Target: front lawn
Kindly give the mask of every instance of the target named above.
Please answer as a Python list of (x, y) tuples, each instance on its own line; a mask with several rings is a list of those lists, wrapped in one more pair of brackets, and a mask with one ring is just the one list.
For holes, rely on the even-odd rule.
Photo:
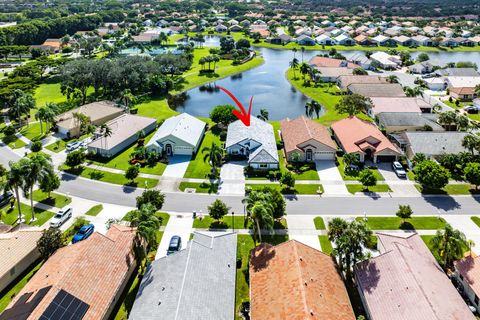
[(211, 167), (209, 163), (204, 161), (204, 155), (201, 150), (205, 147), (211, 147), (211, 143), (215, 143), (220, 146), (222, 145), (219, 135), (215, 135), (212, 130), (208, 130), (205, 135), (201, 144), (199, 147), (197, 152), (190, 162), (185, 173), (184, 178), (196, 178), (205, 179), (209, 175), (211, 171)]
[(287, 187), (279, 184), (246, 184), (245, 188), (251, 188), (251, 190), (260, 190), (267, 187), (278, 190), (283, 194), (300, 194), (311, 195), (320, 194), (324, 192), (322, 184), (296, 184), (293, 191)]
[(191, 189), (195, 189), (196, 194), (197, 193), (209, 193), (209, 194), (218, 192), (218, 184), (216, 183), (208, 183), (204, 182), (200, 183), (192, 182), (181, 182), (179, 186), (180, 191), (184, 192), (186, 188)]
[(15, 296), (20, 292), (27, 283), (35, 274), (42, 265), (43, 261), (38, 263), (38, 261), (34, 263), (21, 274), (7, 287), (0, 293), (0, 313), (2, 313), (10, 303)]
[(471, 219), (480, 229), (480, 217), (476, 216), (472, 216)]
[(132, 185), (131, 181), (125, 178), (124, 175), (94, 169), (86, 167), (70, 168), (62, 164), (59, 169), (71, 174), (80, 176), (86, 178), (114, 184), (122, 185), (134, 187), (147, 188), (153, 188), (158, 184), (158, 180), (149, 178), (137, 177)]
[(232, 219), (232, 215), (226, 215), (221, 220), (217, 221), (209, 216), (203, 216), (202, 219), (196, 218), (193, 223), (193, 228), (206, 229), (231, 229), (235, 226), (235, 229), (243, 229), (247, 228), (247, 229), (251, 228), (251, 222), (248, 221), (246, 227), (244, 224), (244, 216), (234, 216)]
[(440, 258), (436, 252), (433, 248), (431, 241), (431, 239), (435, 236), (433, 235), (420, 235), (421, 239), (423, 240), (426, 245), (437, 261), (437, 262), (441, 263), (442, 259), (440, 259)]
[(56, 141), (44, 147), (47, 149), (53, 152), (58, 153), (64, 150), (65, 149), (67, 144), (71, 142), (74, 142), (88, 138), (92, 134), (86, 134), (79, 137), (80, 138), (68, 139), (59, 139)]
[[(433, 216), (429, 216), (413, 217), (409, 219), (403, 224), (401, 219), (397, 217), (377, 217), (371, 216), (367, 218), (367, 223), (368, 227), (372, 230), (395, 230), (399, 229), (406, 230), (435, 230), (443, 228), (446, 224), (446, 221), (442, 218), (437, 217)], [(357, 217), (356, 220), (364, 221), (364, 218), (362, 217)]]
[[(345, 172), (345, 164), (342, 157), (337, 156), (338, 165), (338, 169), (344, 181), (345, 180), (359, 180), (359, 174), (361, 170), (351, 170), (347, 172)], [(384, 177), (379, 173), (378, 169), (371, 169), (371, 170), (377, 179), (377, 181), (384, 181)]]
[[(0, 212), (1, 217), (1, 221), (6, 224), (13, 225), (17, 222), (18, 218), (18, 203), (16, 203), (14, 209), (12, 210), (5, 208)], [(45, 210), (35, 207), (34, 210), (36, 221), (32, 223), (32, 225), (41, 226), (54, 216), (53, 212)], [(25, 223), (29, 225), (31, 218), (31, 206), (21, 203), (20, 206), (22, 213), (22, 218), (25, 219)]]
[(456, 195), (461, 195), (478, 194), (480, 193), (480, 189), (475, 189), (475, 187), (469, 184), (449, 184), (444, 187), (445, 188), (439, 189), (426, 189), (422, 188), (422, 186), (418, 184), (415, 184), (415, 186), (420, 193), (425, 194), (433, 194)]
[(332, 253), (333, 249), (331, 242), (329, 240), (327, 235), (320, 235), (319, 238), (320, 243), (321, 247), (321, 251), (326, 254), (330, 255)]
[(92, 216), (96, 216), (103, 210), (103, 206), (101, 203), (90, 208), (85, 214), (86, 215)]
[(378, 184), (374, 186), (368, 187), (368, 191), (367, 188), (360, 184), (346, 184), (346, 187), (349, 192), (353, 194), (361, 192), (372, 192), (377, 193), (386, 192), (390, 192), (392, 191), (388, 185), (386, 184)]
[(318, 230), (326, 230), (326, 227), (324, 221), (322, 217), (316, 217), (313, 219), (315, 226), (315, 228)]
[[(161, 225), (162, 226), (166, 226), (168, 223), (170, 216), (168, 213), (162, 212), (157, 212), (155, 215), (160, 219)], [(159, 241), (158, 243), (160, 243)]]
[[(256, 246), (251, 235), (237, 235), (237, 260), (241, 260), (241, 266), (236, 271), (236, 286), (235, 315), (235, 320), (243, 320), (243, 317), (239, 313), (242, 302), (249, 302), (249, 259), (250, 251)], [(288, 236), (272, 235), (274, 236), (262, 236), (262, 241), (275, 245), (284, 242), (288, 240)]]
[(59, 194), (52, 192), (50, 196), (46, 193), (38, 189), (38, 190), (33, 191), (33, 200), (50, 206), (61, 208), (71, 203), (72, 199), (70, 197)]
[(35, 141), (39, 140), (43, 138), (47, 135), (47, 132), (45, 132), (46, 127), (44, 123), (43, 126), (43, 133), (40, 126), (40, 122), (34, 122), (27, 125), (23, 126), (21, 130), (20, 131), (21, 134), (31, 141)]

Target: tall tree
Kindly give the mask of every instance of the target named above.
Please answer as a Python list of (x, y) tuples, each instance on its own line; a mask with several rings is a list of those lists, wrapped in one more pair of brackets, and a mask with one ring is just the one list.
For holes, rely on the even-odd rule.
[(289, 62), (290, 67), (293, 71), (294, 75), (294, 79), (296, 79), (296, 69), (298, 68), (299, 64), (299, 63), (298, 59), (294, 58), (293, 58), (291, 62), (290, 60), (290, 64)]
[(458, 230), (453, 228), (450, 224), (446, 224), (444, 229), (438, 229), (434, 237), (430, 240), (432, 248), (438, 255), (443, 261), (443, 267), (445, 270), (452, 265), (453, 261), (458, 260), (462, 258), (464, 253), (468, 247), (467, 241), (465, 236), (462, 232)]
[(359, 94), (353, 94), (347, 95), (342, 97), (342, 98), (339, 102), (335, 107), (336, 111), (339, 113), (347, 113), (350, 117), (365, 111), (367, 107), (370, 103), (370, 99)]
[(305, 106), (305, 111), (307, 116), (311, 118), (315, 113), (317, 120), (319, 117), (320, 111), (322, 110), (322, 106), (316, 100), (312, 100), (308, 102), (307, 102)]
[(202, 153), (204, 154), (204, 162), (209, 162), (212, 168), (211, 173), (215, 175), (216, 174), (216, 170), (221, 164), (223, 156), (223, 149), (216, 144), (213, 141), (210, 147), (207, 146), (202, 149)]

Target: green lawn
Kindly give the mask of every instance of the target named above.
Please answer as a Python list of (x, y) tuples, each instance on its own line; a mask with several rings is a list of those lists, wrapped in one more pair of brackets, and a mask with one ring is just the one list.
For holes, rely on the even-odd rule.
[[(196, 218), (193, 223), (193, 228), (208, 229), (210, 228), (215, 229), (231, 229), (235, 226), (235, 229), (243, 229), (245, 228), (244, 224), (244, 220), (243, 216), (233, 216), (229, 215), (224, 217), (221, 220), (217, 221), (209, 216), (204, 216), (202, 219)], [(250, 228), (252, 223), (248, 222), (246, 228)]]
[(353, 194), (360, 192), (373, 192), (377, 193), (384, 192), (389, 192), (391, 191), (390, 187), (386, 184), (378, 184), (374, 186), (369, 187), (368, 190), (362, 185), (360, 184), (346, 184), (346, 187), (349, 192)]
[(75, 142), (81, 140), (83, 140), (92, 135), (89, 134), (85, 134), (78, 138), (70, 139), (60, 139), (44, 147), (47, 149), (53, 152), (58, 153), (64, 150), (65, 149), (67, 144), (71, 142)]
[[(316, 85), (312, 83), (310, 87), (304, 85), (302, 76), (298, 70), (296, 70), (296, 78), (294, 78), (294, 73), (293, 69), (289, 69), (286, 74), (288, 81), (298, 90), (312, 99), (317, 101), (323, 106), (325, 113), (318, 119), (314, 119), (315, 121), (328, 126), (334, 122), (345, 118), (349, 115), (345, 114), (339, 114), (335, 109), (335, 105), (341, 100), (340, 89), (334, 84), (320, 83)], [(373, 120), (364, 114), (360, 114), (359, 117), (370, 121)]]
[(443, 188), (439, 190), (430, 190), (432, 189), (425, 190), (418, 184), (414, 185), (420, 193), (425, 194), (438, 194), (459, 195), (463, 195), (476, 194), (480, 193), (480, 189), (476, 191), (475, 187), (469, 184), (449, 184), (447, 185)]
[(170, 216), (168, 213), (162, 212), (157, 212), (156, 215), (161, 221), (161, 226), (166, 226), (168, 223)]
[(34, 97), (36, 101), (36, 106), (40, 107), (44, 106), (47, 102), (55, 103), (59, 103), (66, 102), (67, 100), (66, 96), (62, 95), (61, 90), (61, 86), (60, 82), (54, 82), (52, 83), (43, 83), (38, 86), (35, 90)]
[(211, 171), (211, 167), (209, 163), (204, 161), (204, 154), (200, 151), (205, 147), (210, 147), (212, 143), (216, 143), (217, 145), (221, 145), (220, 137), (212, 133), (212, 130), (208, 130), (205, 135), (196, 155), (191, 160), (187, 169), (185, 173), (184, 178), (199, 178), (204, 179), (209, 175)]
[[(408, 230), (436, 230), (444, 227), (446, 224), (445, 219), (432, 216), (413, 217), (405, 220), (407, 221), (402, 225), (400, 218), (396, 217), (377, 217), (371, 216), (367, 218), (367, 224), (371, 230), (395, 230), (399, 229)], [(363, 220), (363, 217), (357, 217), (356, 220)]]
[[(243, 319), (239, 314), (239, 312), (242, 302), (246, 302), (249, 301), (249, 287), (248, 283), (249, 271), (249, 256), (250, 252), (255, 246), (253, 239), (250, 235), (237, 235), (237, 260), (240, 259), (241, 261), (241, 267), (236, 269), (236, 295), (235, 320), (241, 320)], [(273, 236), (263, 236), (262, 240), (271, 244), (274, 245), (284, 242), (288, 240), (288, 236), (281, 236), (275, 235)]]
[(34, 275), (42, 265), (43, 261), (34, 263), (15, 279), (13, 283), (11, 284), (0, 293), (0, 314), (4, 311), (13, 298), (20, 292), (27, 283)]
[[(345, 164), (342, 157), (337, 156), (338, 165), (338, 169), (344, 181), (345, 180), (359, 180), (359, 175), (360, 171), (349, 171), (348, 174), (345, 171)], [(378, 169), (371, 169), (373, 173), (376, 177), (378, 182), (379, 181), (384, 181), (384, 177), (379, 173)]]
[(143, 188), (153, 188), (158, 184), (158, 180), (149, 178), (138, 177), (135, 179), (133, 184), (121, 174), (113, 173), (105, 171), (98, 170), (86, 167), (81, 167), (73, 169), (66, 166), (62, 164), (59, 169), (71, 174), (78, 175), (85, 178), (96, 180), (109, 183), (122, 185)]
[[(6, 224), (13, 225), (15, 224), (18, 218), (18, 203), (16, 203), (13, 210), (9, 210), (5, 207), (0, 213), (2, 222)], [(31, 225), (40, 226), (47, 222), (51, 217), (55, 216), (53, 212), (45, 210), (35, 207), (34, 210), (36, 221)], [(29, 224), (31, 217), (31, 206), (21, 203), (20, 206), (22, 213), (22, 217), (25, 219), (25, 223)]]
[(476, 216), (472, 216), (471, 219), (479, 228), (480, 226), (480, 217)]
[(326, 230), (326, 226), (322, 217), (316, 217), (312, 220), (314, 220), (315, 228), (318, 230)]
[(330, 255), (332, 252), (333, 248), (331, 243), (329, 240), (327, 235), (320, 235), (319, 238), (320, 243), (321, 247), (321, 251), (326, 254)]
[(71, 203), (72, 199), (69, 197), (52, 192), (50, 196), (46, 193), (40, 190), (37, 190), (33, 191), (33, 200), (44, 204), (60, 208), (62, 208), (67, 205)]
[(218, 184), (214, 183), (208, 183), (202, 182), (204, 183), (186, 182), (181, 182), (179, 186), (179, 190), (183, 192), (184, 190), (188, 188), (194, 188), (196, 193), (217, 193), (218, 191)]
[(440, 258), (433, 248), (432, 244), (431, 243), (431, 239), (435, 236), (433, 235), (422, 235), (420, 236), (426, 245), (433, 255), (437, 261), (437, 262), (441, 263), (442, 260)]
[[(130, 146), (126, 149), (114, 157), (110, 159), (100, 160), (95, 161), (89, 160), (89, 162), (98, 165), (121, 170), (125, 171), (131, 166), (129, 162), (131, 157), (130, 156), (134, 150), (138, 147), (136, 142)], [(149, 174), (162, 175), (167, 165), (167, 164), (162, 162), (158, 162), (153, 166), (147, 165), (139, 169), (141, 173)], [(156, 131), (152, 131), (149, 135), (145, 137), (145, 144), (151, 139), (155, 132)]]
[(45, 125), (43, 125), (43, 133), (41, 132), (40, 123), (38, 122), (34, 122), (24, 126), (20, 131), (20, 133), (28, 139), (32, 141), (40, 140), (46, 136), (45, 129)]
[(96, 216), (103, 210), (103, 206), (101, 203), (90, 208), (85, 214), (86, 215), (92, 216)]
[(312, 195), (316, 194), (323, 193), (323, 186), (320, 184), (296, 184), (293, 191), (277, 183), (275, 184), (246, 184), (245, 187), (249, 187), (253, 190), (259, 190), (267, 187), (278, 190), (284, 194), (307, 194)]
[(140, 103), (135, 105), (138, 111), (137, 113), (138, 115), (157, 119), (158, 120), (163, 120), (175, 115), (178, 113), (170, 108), (167, 101), (165, 97), (150, 97)]

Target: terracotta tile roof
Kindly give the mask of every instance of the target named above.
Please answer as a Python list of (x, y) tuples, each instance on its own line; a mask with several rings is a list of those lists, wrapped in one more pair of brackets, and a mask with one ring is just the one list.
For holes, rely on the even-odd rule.
[(407, 319), (414, 320), (432, 319), (441, 320), (471, 320), (475, 318), (451, 282), (436, 261), (418, 234), (395, 234), (377, 233), (381, 255), (355, 265), (355, 272), (359, 291), (364, 297), (363, 301), (368, 311), (371, 320), (403, 320)]
[(471, 95), (475, 94), (475, 88), (473, 87), (452, 87), (454, 88), (450, 88), (449, 91), (458, 94), (467, 95)]
[[(114, 298), (124, 282), (128, 280), (129, 271), (135, 266), (135, 260), (132, 251), (132, 245), (135, 234), (135, 229), (118, 225), (112, 225), (105, 236), (96, 231), (86, 240), (62, 248), (50, 257), (9, 305), (10, 310), (5, 312), (14, 312), (29, 303), (21, 300), (22, 295), (35, 294), (51, 285), (50, 289), (26, 319), (33, 320), (39, 318), (60, 290), (65, 291), (89, 305), (89, 308), (82, 320), (94, 320), (106, 318), (108, 309), (115, 303)], [(18, 300), (19, 304), (15, 305)]]
[(456, 269), (459, 274), (463, 276), (465, 282), (467, 283), (477, 296), (480, 296), (480, 256), (470, 256), (470, 255), (454, 263)]
[(334, 141), (332, 140), (327, 128), (303, 116), (293, 120), (286, 119), (281, 121), (281, 133), (284, 143), (285, 151), (288, 153), (295, 150), (300, 150), (299, 145), (312, 139), (332, 148), (334, 152), (337, 147)]
[(270, 320), (339, 319), (346, 320), (355, 319), (345, 286), (330, 256), (294, 240), (291, 240), (276, 246), (272, 246), (268, 244), (263, 244), (252, 250), (250, 261), (250, 288), (251, 320)]
[(310, 65), (314, 65), (317, 67), (343, 67), (345, 66), (352, 69), (356, 68), (360, 67), (359, 66), (353, 63), (347, 62), (344, 60), (330, 58), (317, 56), (313, 56), (309, 62)]
[(363, 153), (366, 147), (368, 147), (374, 150), (373, 155), (383, 150), (388, 149), (395, 153), (400, 154), (399, 150), (387, 139), (375, 125), (369, 122), (362, 120), (354, 116), (333, 123), (331, 127), (342, 146), (345, 152), (350, 153), (354, 152), (359, 153)]

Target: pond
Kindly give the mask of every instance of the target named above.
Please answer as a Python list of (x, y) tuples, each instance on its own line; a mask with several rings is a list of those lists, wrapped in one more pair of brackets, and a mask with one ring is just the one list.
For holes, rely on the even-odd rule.
[[(252, 115), (258, 115), (261, 109), (268, 109), (270, 120), (280, 120), (286, 118), (295, 118), (305, 113), (305, 104), (309, 101), (307, 97), (293, 87), (285, 78), (285, 74), (293, 57), (293, 53), (289, 50), (280, 50), (265, 48), (256, 48), (261, 54), (265, 61), (263, 65), (236, 75), (215, 81), (207, 85), (192, 89), (179, 96), (174, 103), (169, 104), (178, 112), (186, 112), (195, 116), (208, 117), (210, 110), (215, 106), (221, 104), (234, 104), (232, 100), (224, 93), (214, 87), (221, 86), (231, 91), (247, 109), (250, 97), (253, 97)], [(480, 52), (428, 52), (431, 58), (444, 63), (463, 61), (471, 61), (480, 66)], [(325, 51), (306, 51), (303, 55), (303, 60), (308, 62), (311, 57), (320, 54), (325, 54)], [(347, 56), (360, 51), (343, 51), (343, 55)], [(296, 56), (301, 62), (302, 58), (301, 52), (297, 52)], [(416, 57), (420, 52), (413, 52), (411, 57)], [(210, 37), (212, 42), (219, 37)]]

